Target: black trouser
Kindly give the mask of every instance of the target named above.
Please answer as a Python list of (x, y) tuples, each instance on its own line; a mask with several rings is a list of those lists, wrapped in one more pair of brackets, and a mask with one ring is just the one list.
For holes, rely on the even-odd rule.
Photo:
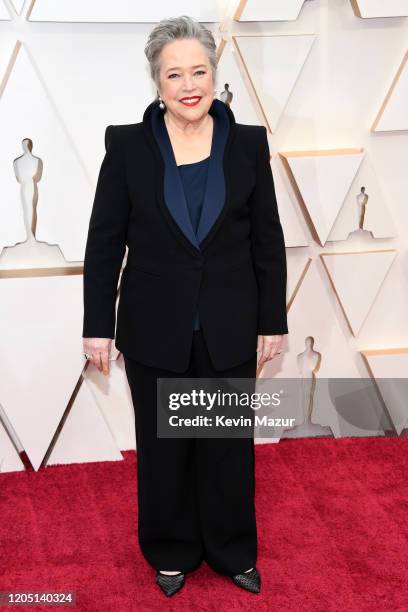
[(257, 535), (255, 509), (254, 437), (197, 438), (157, 438), (157, 378), (225, 377), (236, 378), (252, 378), (255, 384), (257, 356), (233, 368), (220, 372), (213, 368), (201, 329), (194, 332), (189, 369), (181, 373), (150, 367), (124, 356), (126, 373), (131, 392), (135, 414), (137, 453), (138, 497), (138, 533), (140, 548), (148, 562), (157, 570), (191, 571), (197, 568), (203, 559), (217, 572), (231, 576), (255, 567), (257, 555)]

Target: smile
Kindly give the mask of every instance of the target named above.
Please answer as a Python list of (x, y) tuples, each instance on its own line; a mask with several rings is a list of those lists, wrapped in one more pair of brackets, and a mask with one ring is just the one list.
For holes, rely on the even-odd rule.
[(185, 98), (181, 100), (180, 100), (184, 105), (189, 106), (194, 106), (198, 104), (198, 103), (201, 99), (201, 97), (194, 96), (196, 97), (189, 98)]

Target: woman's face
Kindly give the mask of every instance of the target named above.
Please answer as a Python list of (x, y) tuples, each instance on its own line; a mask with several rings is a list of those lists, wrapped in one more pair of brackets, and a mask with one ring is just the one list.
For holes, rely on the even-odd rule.
[[(211, 66), (204, 46), (197, 39), (182, 39), (166, 44), (161, 53), (160, 60), (160, 95), (167, 108), (171, 112), (180, 120), (189, 122), (199, 120), (207, 113), (214, 99), (214, 86)], [(184, 98), (194, 98), (191, 100), (181, 101)]]

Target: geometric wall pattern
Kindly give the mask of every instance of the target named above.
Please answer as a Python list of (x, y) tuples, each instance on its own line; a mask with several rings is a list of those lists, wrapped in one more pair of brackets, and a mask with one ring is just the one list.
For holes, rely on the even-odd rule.
[[(278, 441), (280, 437), (294, 437), (312, 435), (332, 435), (336, 437), (349, 436), (384, 435), (383, 427), (390, 428), (390, 421), (397, 432), (398, 427), (395, 419), (389, 417), (395, 413), (389, 405), (388, 415), (382, 414), (382, 407), (375, 397), (367, 397), (363, 384), (357, 401), (352, 393), (348, 401), (344, 393), (344, 386), (339, 386), (339, 394), (337, 398), (335, 385), (329, 383), (337, 378), (360, 379), (358, 363), (351, 359), (349, 345), (339, 324), (333, 320), (330, 298), (319, 277), (316, 265), (309, 260), (299, 278), (299, 270), (295, 270), (291, 256), (289, 256), (289, 290), (288, 319), (290, 327), (290, 336), (285, 336), (287, 344), (284, 357), (266, 364), (264, 376), (297, 377), (304, 378), (304, 384), (299, 387), (300, 394), (296, 401), (291, 401), (290, 412), (299, 424), (285, 431), (276, 428), (277, 438), (263, 439), (262, 443), (270, 441)], [(319, 380), (314, 395), (309, 423), (305, 417), (310, 408), (305, 405), (303, 394), (310, 386), (310, 367), (315, 368), (316, 376)], [(383, 376), (402, 376), (402, 366), (398, 370), (383, 372)], [(281, 413), (276, 409), (276, 417), (286, 417), (286, 407)], [(309, 297), (312, 293), (318, 308), (314, 307)], [(293, 283), (295, 275), (299, 279), (295, 288)], [(405, 354), (405, 380), (408, 372)], [(310, 350), (309, 340), (312, 340), (313, 350)], [(333, 344), (336, 348), (335, 353), (330, 349)], [(341, 411), (336, 407), (336, 403), (341, 406)], [(387, 387), (393, 388), (392, 384)]]
[[(57, 464), (78, 463), (88, 461), (119, 461), (123, 459), (122, 455), (110, 430), (94, 398), (86, 381), (80, 387), (76, 400), (68, 414), (60, 433), (47, 459), (47, 465)], [(92, 430), (92, 437), (88, 434)]]
[[(329, 392), (325, 393), (323, 381), (337, 378), (358, 379), (363, 375), (367, 377), (358, 355), (351, 354), (349, 341), (344, 332), (341, 319), (333, 315), (332, 295), (322, 281), (322, 268), (319, 257), (307, 265), (288, 312), (288, 326), (290, 333), (284, 336), (283, 352), (264, 366), (263, 378), (273, 378), (277, 376), (284, 378), (308, 378), (308, 372), (303, 365), (305, 361), (313, 362), (313, 354), (319, 357), (316, 376), (321, 380), (318, 387), (319, 396), (314, 398), (313, 423), (322, 427), (329, 427), (334, 437), (351, 436), (383, 435), (383, 431), (379, 423), (380, 406), (367, 401), (361, 401), (357, 408), (350, 405), (350, 410), (358, 410), (358, 418), (346, 419), (337, 411)], [(304, 419), (303, 407), (299, 401), (299, 405), (290, 405), (290, 415), (295, 417), (298, 424)], [(284, 416), (276, 411), (276, 416)]]
[(359, 168), (336, 218), (327, 240), (332, 241), (346, 240), (353, 233), (361, 234), (366, 233), (372, 238), (391, 238), (397, 235), (396, 229), (384, 191), (378, 180), (378, 175), (369, 158), (365, 156)]
[(240, 60), (239, 52), (235, 47), (233, 43), (222, 40), (218, 48), (217, 91), (228, 91), (229, 97), (229, 104), (234, 113), (240, 112), (240, 122), (250, 125), (258, 125), (262, 120), (262, 111), (255, 93), (252, 88), (250, 80), (243, 64)]
[(372, 376), (377, 382), (378, 388), (391, 416), (396, 432), (400, 435), (404, 428), (408, 427), (407, 400), (408, 366), (408, 348), (393, 348), (391, 349), (367, 350), (361, 351), (362, 357), (366, 360), (368, 368)]
[(10, 0), (11, 3), (17, 15), (20, 15), (22, 11), (24, 4), (25, 0)]
[[(408, 297), (406, 270), (408, 236), (406, 156), (406, 55), (401, 62), (402, 23), (398, 20), (379, 21), (375, 32), (354, 12), (358, 5), (361, 18), (385, 15), (406, 14), (403, 2), (319, 2), (247, 0), (172, 3), (170, 14), (188, 14), (210, 24), (218, 43), (219, 62), (217, 97), (228, 97), (237, 122), (267, 127), (272, 169), (288, 259), (287, 301), (289, 334), (284, 336), (284, 350), (260, 371), (262, 377), (308, 377), (310, 364), (317, 364), (314, 374), (322, 379), (373, 377), (379, 384), (379, 402), (362, 399), (348, 407), (352, 419), (334, 409), (329, 391), (315, 398), (312, 417), (299, 431), (281, 431), (279, 437), (298, 435), (384, 435), (390, 422), (399, 435), (408, 427), (408, 415), (401, 388), (383, 383), (394, 376), (407, 377), (408, 332), (403, 315), (395, 321), (386, 314), (402, 312)], [(153, 23), (168, 13), (168, 3), (158, 1), (147, 5), (121, 0), (115, 3), (68, 0), (24, 2), (15, 0), (0, 5), (0, 320), (2, 378), (0, 388), (0, 472), (25, 469), (20, 454), (23, 449), (35, 470), (44, 465), (82, 461), (121, 460), (121, 451), (135, 447), (134, 415), (122, 357), (113, 351), (107, 378), (82, 358), (82, 259), (98, 164), (105, 125), (141, 121), (141, 110), (155, 93), (143, 60), (143, 44)], [(390, 51), (381, 66), (391, 86), (387, 95), (377, 77), (379, 44)], [(327, 93), (328, 77), (337, 77), (337, 67), (341, 79), (336, 81), (338, 101)], [(113, 24), (91, 32), (75, 25), (80, 22)], [(402, 342), (390, 341), (382, 329), (396, 329)], [(368, 73), (371, 81), (369, 94), (358, 88)], [(368, 126), (380, 100), (385, 100), (372, 128)], [(70, 22), (69, 29), (54, 31), (56, 21)], [(23, 9), (24, 36), (15, 16)], [(30, 21), (49, 22), (34, 32)], [(355, 35), (363, 54), (351, 48)], [(364, 63), (364, 51), (378, 59)], [(354, 79), (354, 88), (344, 81), (351, 75)], [(136, 86), (129, 90), (130, 74)], [(123, 90), (123, 96), (106, 94)]]
[(270, 0), (240, 0), (239, 4), (234, 15), (234, 19), (241, 21), (288, 21), (297, 19), (303, 4), (305, 0), (274, 0), (273, 2)]
[(362, 252), (321, 253), (321, 258), (333, 287), (335, 293), (344, 312), (352, 333), (357, 336), (374, 302), (382, 284), (392, 265), (396, 256), (396, 250), (386, 250), (382, 251)]
[[(31, 54), (25, 45), (19, 45), (1, 98), (0, 129), (2, 136), (0, 143), (0, 161), (2, 168), (2, 194), (3, 202), (0, 212), (0, 252), (3, 247), (10, 246), (25, 240), (28, 235), (24, 230), (24, 222), (20, 190), (13, 161), (24, 153), (23, 140), (28, 137), (33, 141), (32, 155), (33, 159), (32, 178), (37, 181), (40, 198), (36, 236), (37, 240), (59, 245), (66, 261), (79, 261), (83, 258), (86, 236), (78, 232), (78, 228), (85, 227), (88, 214), (85, 207), (77, 207), (75, 223), (71, 223), (73, 202), (78, 202), (85, 197), (92, 199), (92, 187), (86, 174), (83, 165), (67, 135), (59, 115), (51, 101)], [(64, 181), (64, 170), (70, 168), (69, 180)], [(24, 213), (26, 220), (32, 213), (31, 206)]]
[[(264, 113), (259, 100), (249, 78), (247, 69), (243, 62), (234, 38), (232, 44), (222, 40), (219, 49), (219, 57), (217, 73), (218, 90), (230, 92), (230, 106), (234, 113), (239, 114), (239, 122), (251, 125), (256, 125), (264, 122)], [(272, 147), (270, 143), (271, 161), (278, 206), (285, 237), (286, 247), (307, 246), (308, 238), (295, 210), (296, 202), (292, 201), (281, 175), (285, 172), (272, 152)]]
[[(37, 468), (41, 463), (68, 404), (83, 369), (83, 364), (77, 330), (81, 322), (81, 275), (53, 275), (41, 277), (0, 278), (0, 319), (7, 322), (7, 326), (3, 326), (0, 353), (2, 368), (0, 395), (0, 402), (32, 465)], [(72, 310), (72, 317), (65, 317), (64, 303), (70, 303)]]
[[(314, 349), (322, 354), (322, 358), (319, 370), (320, 377), (345, 377), (352, 378), (359, 377), (360, 373), (354, 360), (350, 358), (350, 348), (341, 326), (342, 321), (333, 315), (332, 297), (322, 280), (320, 259), (312, 260), (306, 266), (288, 312), (288, 326), (291, 330), (289, 334), (284, 336), (288, 346), (284, 348), (279, 361), (274, 359), (265, 365), (264, 377), (268, 377), (277, 367), (284, 378), (297, 377), (299, 373), (298, 357), (305, 349), (305, 340), (309, 335), (315, 339)], [(330, 349), (334, 343), (336, 347), (336, 354)], [(315, 297), (312, 301), (309, 297), (310, 293)]]
[(300, 151), (280, 152), (279, 154), (286, 168), (301, 207), (312, 234), (321, 246), (325, 244), (364, 156), (362, 149), (345, 149), (341, 150), (315, 151)]
[[(262, 109), (267, 127), (272, 133), (276, 132), (279, 122), (291, 93), (306, 61), (315, 39), (314, 35), (252, 36), (234, 36), (233, 38), (236, 48), (247, 71), (249, 79)], [(282, 63), (282, 57), (287, 58), (287, 62)]]
[(278, 205), (279, 212), (282, 225), (284, 232), (285, 243), (286, 247), (296, 247), (307, 246), (310, 240), (306, 230), (302, 224), (300, 218), (300, 214), (295, 211), (296, 203), (289, 193), (284, 180), (284, 169), (279, 161), (279, 157), (273, 155), (271, 145), (271, 165), (274, 179), (274, 183)]
[(373, 123), (371, 130), (375, 132), (398, 130), (408, 130), (408, 50), (404, 56), (402, 61), (395, 75), (379, 111)]
[(4, 424), (5, 418), (4, 413), (0, 409), (0, 450), (1, 448), (0, 457), (0, 475), (2, 472), (23, 471), (25, 470), (24, 464), (20, 456), (18, 451), (8, 433), (12, 426), (8, 423), (6, 428)]
[(387, 0), (386, 2), (383, 0), (350, 0), (355, 13), (357, 17), (366, 18), (397, 17), (404, 17), (408, 16), (408, 0)]
[(19, 46), (16, 42), (15, 36), (9, 33), (5, 32), (0, 37), (0, 97), (4, 89), (11, 69), (13, 60), (13, 56), (17, 54)]
[(2, 1), (1, 3), (0, 1), (0, 21), (5, 20), (10, 20), (10, 16), (8, 11), (7, 11), (5, 6)]
[(35, 0), (29, 15), (30, 21), (101, 22), (154, 22), (158, 21), (166, 16), (187, 14), (202, 22), (213, 22), (222, 18), (224, 6), (215, 0), (208, 0), (201, 2), (186, 0), (172, 0), (170, 12), (168, 3), (155, 2), (141, 3), (130, 0), (115, 0), (115, 2), (84, 0)]

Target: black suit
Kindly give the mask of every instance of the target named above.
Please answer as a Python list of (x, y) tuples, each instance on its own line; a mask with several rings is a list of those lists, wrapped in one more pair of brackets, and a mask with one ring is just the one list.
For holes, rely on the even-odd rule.
[[(106, 154), (101, 167), (89, 229), (84, 268), (84, 337), (114, 337), (117, 284), (126, 243), (130, 249), (121, 284), (115, 345), (123, 354), (135, 412), (138, 479), (138, 540), (145, 558), (155, 569), (188, 571), (198, 567), (204, 557), (214, 570), (231, 576), (255, 566), (257, 554), (257, 533), (255, 515), (254, 438), (157, 438), (157, 378), (219, 378), (218, 371), (222, 370), (225, 378), (246, 378), (252, 393), (255, 384), (257, 334), (287, 334), (286, 309), (286, 265), (284, 241), (277, 208), (265, 127), (236, 124), (231, 109), (216, 99), (210, 109), (215, 121), (204, 202), (196, 234), (192, 229), (168, 133), (156, 102), (148, 105), (141, 123), (106, 128)], [(193, 332), (197, 305), (202, 328)]]
[(129, 248), (128, 259), (122, 277), (117, 317), (116, 346), (119, 351), (147, 365), (182, 373), (188, 367), (195, 313), (198, 306), (202, 329), (214, 367), (218, 370), (230, 368), (250, 358), (256, 349), (257, 334), (284, 334), (288, 332), (286, 314), (286, 259), (284, 239), (276, 202), (266, 128), (236, 123), (230, 107), (215, 99), (209, 112), (228, 116), (228, 129), (223, 142), (221, 134), (208, 171), (207, 193), (202, 214), (205, 220), (196, 240), (187, 224), (188, 216), (180, 201), (174, 157), (166, 167), (166, 182), (163, 155), (152, 130), (150, 118), (158, 106), (155, 101), (146, 108), (142, 122), (128, 125), (108, 126), (105, 137), (106, 154), (101, 166), (89, 228), (84, 265), (84, 337), (115, 337), (115, 308), (118, 280), (126, 244)]

